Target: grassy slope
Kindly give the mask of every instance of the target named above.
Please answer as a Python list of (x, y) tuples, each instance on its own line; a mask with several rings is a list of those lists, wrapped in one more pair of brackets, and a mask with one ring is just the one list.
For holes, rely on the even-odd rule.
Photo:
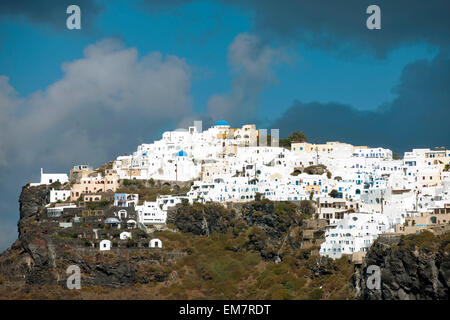
[(116, 289), (97, 287), (85, 287), (80, 290), (69, 290), (59, 287), (50, 287), (36, 288), (28, 287), (12, 289), (0, 288), (0, 298), (5, 299), (163, 299), (345, 299), (353, 297), (349, 285), (353, 272), (353, 267), (346, 257), (335, 261), (326, 267), (331, 270), (331, 274), (319, 276), (313, 276), (313, 272), (308, 268), (317, 264), (318, 256), (308, 255), (309, 250), (298, 251), (299, 257), (288, 256), (279, 264), (263, 260), (259, 253), (243, 250), (236, 252), (229, 249), (246, 240), (243, 235), (235, 238), (230, 234), (221, 234), (215, 233), (208, 237), (194, 235), (190, 233), (176, 233), (165, 231), (157, 235), (166, 244), (165, 249), (188, 250), (190, 254), (178, 260), (174, 266), (155, 266), (155, 271), (166, 268), (175, 275), (173, 280), (165, 283), (138, 284), (133, 287)]

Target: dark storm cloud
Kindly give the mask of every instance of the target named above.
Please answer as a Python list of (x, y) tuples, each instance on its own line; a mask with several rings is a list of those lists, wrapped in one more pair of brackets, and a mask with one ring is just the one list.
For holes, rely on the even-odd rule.
[[(344, 1), (328, 0), (222, 0), (224, 4), (233, 5), (254, 13), (255, 32), (268, 38), (305, 43), (325, 49), (337, 49), (348, 53), (358, 49), (370, 50), (383, 57), (389, 50), (405, 44), (421, 42), (425, 42), (438, 46), (447, 46), (450, 33), (450, 0), (431, 0), (427, 1), (407, 0), (348, 0)], [(367, 30), (366, 21), (369, 16), (366, 12), (367, 7), (374, 4), (381, 8), (381, 30)], [(171, 1), (161, 0), (144, 0), (153, 11), (183, 4), (192, 1), (186, 0), (175, 0)]]
[(413, 148), (443, 146), (450, 147), (450, 133), (449, 129), (450, 109), (450, 58), (439, 55), (431, 61), (421, 60), (406, 66), (402, 74), (399, 85), (393, 91), (398, 95), (391, 103), (381, 106), (377, 111), (360, 111), (350, 106), (337, 103), (324, 104), (315, 102), (311, 103), (304, 103), (296, 101), (284, 115), (274, 123), (272, 127), (280, 128), (282, 136), (287, 136), (291, 131), (302, 130), (314, 143), (316, 138), (321, 142), (338, 140), (359, 145), (385, 146), (402, 153)]
[[(263, 0), (232, 0), (233, 3), (250, 8), (255, 11), (256, 28), (270, 35), (295, 40), (303, 40), (315, 45), (327, 47), (344, 47), (360, 46), (372, 49), (378, 54), (383, 54), (387, 51), (402, 44), (424, 41), (440, 46), (447, 45), (450, 34), (450, 20), (448, 16), (450, 9), (450, 2), (446, 0), (414, 1), (408, 0), (348, 0), (344, 1), (326, 0), (317, 0), (313, 1), (301, 0), (290, 1), (286, 0), (277, 1)], [(367, 6), (377, 4), (381, 10), (381, 30), (367, 30), (366, 25), (366, 20), (369, 15), (366, 12)]]
[(171, 9), (180, 5), (187, 4), (195, 1), (191, 0), (167, 0), (169, 1), (163, 0), (140, 0), (142, 5), (146, 8), (155, 11)]
[(93, 24), (96, 18), (104, 8), (95, 1), (93, 0), (40, 0), (2, 0), (0, 3), (0, 18), (3, 16), (22, 16), (31, 22), (37, 24), (43, 24), (50, 25), (58, 29), (60, 28), (65, 30), (66, 26), (66, 20), (68, 16), (66, 10), (68, 6), (74, 4), (79, 6), (81, 10), (82, 28), (85, 29), (89, 29)]

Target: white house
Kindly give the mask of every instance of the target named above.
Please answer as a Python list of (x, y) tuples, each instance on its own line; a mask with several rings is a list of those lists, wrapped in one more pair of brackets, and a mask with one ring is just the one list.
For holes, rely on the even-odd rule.
[(353, 156), (356, 157), (375, 158), (392, 159), (392, 151), (388, 149), (380, 148), (361, 148), (355, 147), (353, 151)]
[(50, 203), (53, 203), (59, 201), (63, 201), (69, 200), (71, 192), (71, 190), (58, 190), (52, 189), (50, 192)]
[(120, 233), (120, 239), (122, 240), (131, 239), (132, 237), (131, 233), (129, 232), (123, 231), (125, 232)]
[(146, 201), (140, 206), (136, 206), (136, 211), (138, 214), (138, 221), (145, 225), (158, 224), (165, 224), (167, 216), (167, 212), (161, 209), (157, 202), (152, 202)]
[(162, 241), (160, 239), (156, 238), (150, 240), (149, 247), (154, 248), (162, 248)]
[(100, 242), (99, 247), (100, 251), (109, 251), (111, 247), (111, 241), (105, 239)]
[(135, 206), (138, 204), (139, 196), (138, 194), (115, 193), (114, 198), (114, 206), (123, 207), (128, 207), (132, 205)]
[(67, 174), (56, 173), (45, 173), (43, 172), (43, 168), (41, 168), (40, 181), (39, 183), (32, 183), (29, 185), (34, 186), (43, 185), (47, 184), (51, 184), (55, 182), (59, 182), (62, 184), (69, 182), (69, 178)]
[(105, 224), (109, 226), (110, 228), (115, 229), (120, 229), (121, 225), (121, 221), (118, 218), (114, 217), (110, 217), (105, 219)]

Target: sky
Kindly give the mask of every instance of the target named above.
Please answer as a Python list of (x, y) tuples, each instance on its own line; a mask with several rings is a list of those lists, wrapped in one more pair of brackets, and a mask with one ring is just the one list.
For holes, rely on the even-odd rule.
[[(444, 0), (415, 1), (359, 0), (334, 1), (330, 0), (238, 0), (197, 1), (193, 0), (1, 0), (0, 5), (0, 251), (4, 250), (17, 238), (18, 200), (22, 186), (31, 181), (38, 181), (41, 166), (47, 172), (68, 172), (72, 166), (86, 163), (96, 167), (122, 154), (133, 152), (138, 144), (158, 139), (164, 131), (192, 125), (193, 120), (202, 119), (205, 126), (223, 118), (235, 126), (252, 122), (263, 128), (279, 128), (281, 137), (300, 129), (314, 142), (337, 141), (387, 147), (401, 153), (416, 147), (450, 146), (448, 119), (450, 115), (450, 67), (449, 44), (450, 35), (449, 2)], [(66, 7), (75, 3), (81, 8), (81, 30), (68, 30)], [(367, 6), (377, 4), (381, 12), (381, 30), (369, 30), (366, 26)]]

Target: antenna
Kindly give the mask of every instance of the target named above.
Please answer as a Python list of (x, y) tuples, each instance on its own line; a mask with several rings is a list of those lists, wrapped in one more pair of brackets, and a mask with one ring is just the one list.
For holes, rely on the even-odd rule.
[(315, 147), (316, 153), (316, 165), (320, 164), (319, 163), (319, 157), (318, 150), (317, 141), (317, 137), (315, 140), (316, 149)]

